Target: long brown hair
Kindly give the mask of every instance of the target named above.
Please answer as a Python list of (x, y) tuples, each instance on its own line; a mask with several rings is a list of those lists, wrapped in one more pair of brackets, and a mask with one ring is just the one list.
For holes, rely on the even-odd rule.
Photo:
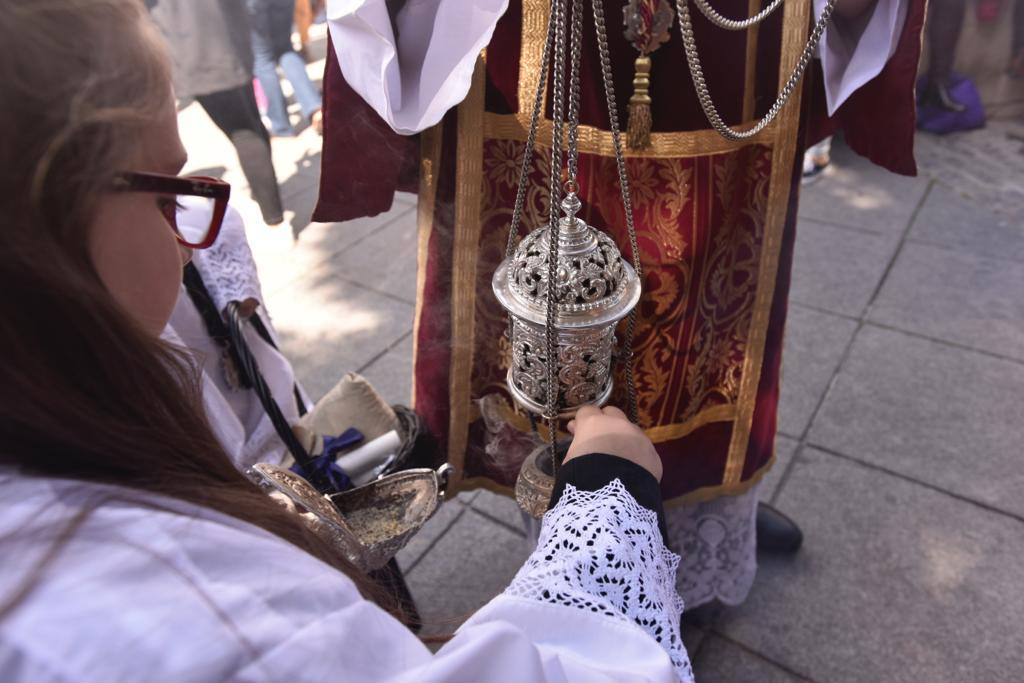
[(99, 196), (130, 157), (144, 128), (166, 109), (170, 95), (169, 65), (163, 46), (139, 0), (4, 0), (0, 15), (0, 297), (0, 461), (31, 474), (109, 483), (165, 495), (216, 510), (263, 528), (348, 574), (366, 594), (368, 582), (339, 552), (313, 532), (300, 519), (265, 496), (237, 470), (211, 430), (202, 408), (197, 371), (186, 353), (150, 336), (125, 314), (105, 290), (89, 258), (86, 230)]

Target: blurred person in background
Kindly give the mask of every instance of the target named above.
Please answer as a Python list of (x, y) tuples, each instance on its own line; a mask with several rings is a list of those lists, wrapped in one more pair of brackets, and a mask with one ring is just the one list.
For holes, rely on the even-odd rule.
[(951, 93), (956, 50), (962, 28), (966, 5), (965, 0), (930, 0), (927, 27), (929, 58), (927, 76), (920, 101), (923, 106), (937, 106), (949, 111), (962, 112), (967, 107)]
[(152, 16), (170, 45), (174, 69), (175, 94), (181, 100), (196, 99), (212, 120), (228, 137), (236, 148), (242, 169), (265, 222), (271, 226), (283, 222), (283, 208), (271, 154), (270, 139), (261, 119), (253, 90), (253, 56), (249, 20), (244, 0), (145, 0)]
[(309, 30), (319, 15), (324, 9), (324, 4), (322, 0), (296, 0), (294, 12), (294, 21), (297, 33), (299, 34), (300, 45), (299, 53), (307, 62), (311, 60), (308, 51), (308, 46), (310, 42)]
[(289, 119), (286, 99), (281, 87), (277, 71), (278, 64), (290, 83), (305, 119), (318, 130), (322, 131), (321, 96), (305, 71), (305, 60), (294, 49), (291, 37), (293, 19), (297, 4), (292, 0), (247, 0), (251, 26), (255, 74), (267, 98), (267, 115), (271, 122), (271, 133), (276, 136), (294, 136), (295, 132)]
[(830, 151), (831, 153), (832, 136), (829, 136), (820, 142), (811, 146), (805, 151), (802, 172), (802, 184), (807, 185), (811, 184), (822, 178), (831, 163)]

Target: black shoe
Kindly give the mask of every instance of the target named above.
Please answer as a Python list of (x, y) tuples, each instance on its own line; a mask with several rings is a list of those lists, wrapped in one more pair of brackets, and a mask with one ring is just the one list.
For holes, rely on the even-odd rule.
[(794, 553), (802, 546), (803, 534), (797, 524), (790, 518), (778, 510), (765, 503), (759, 502), (756, 517), (756, 537), (758, 550), (771, 553), (788, 554)]
[(953, 112), (962, 112), (966, 110), (966, 106), (955, 99), (950, 92), (946, 84), (932, 83), (925, 90), (922, 96), (922, 104), (934, 106)]
[(687, 608), (681, 616), (680, 627), (687, 626), (698, 629), (706, 629), (711, 627), (724, 610), (724, 605), (717, 600), (712, 601), (693, 608)]

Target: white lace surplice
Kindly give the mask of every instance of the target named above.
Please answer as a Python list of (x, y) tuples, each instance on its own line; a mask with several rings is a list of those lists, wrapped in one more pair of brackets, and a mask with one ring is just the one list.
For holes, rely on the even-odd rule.
[(681, 555), (681, 560), (676, 585), (688, 608), (694, 608), (715, 600), (728, 605), (738, 605), (745, 600), (754, 581), (757, 568), (755, 526), (756, 510), (761, 486), (760, 482), (743, 494), (736, 496), (724, 496), (705, 502), (666, 508), (667, 545)]
[[(392, 17), (384, 0), (327, 0), (327, 20), (343, 76), (349, 84), (398, 134), (412, 135), (436, 124), (448, 110), (462, 101), (468, 92), (476, 57), (489, 41), (497, 22), (507, 7), (507, 0), (426, 0), (404, 3)], [(830, 116), (857, 89), (879, 73), (894, 50), (904, 25), (908, 0), (877, 0), (872, 9), (853, 21), (834, 15), (825, 29), (818, 50), (824, 73), (824, 87)], [(819, 18), (826, 0), (814, 0), (814, 16)], [(677, 20), (671, 29), (675, 38), (680, 34)], [(685, 71), (684, 61), (676, 66)]]
[[(351, 580), (274, 535), (229, 516), (183, 502), (92, 483), (32, 478), (0, 467), (0, 496), (7, 502), (0, 512), (0, 585), (15, 589), (31, 585), (0, 623), (0, 668), (7, 683), (54, 683), (75, 680), (220, 681), (265, 681), (373, 683), (652, 683), (693, 682), (679, 636), (680, 602), (672, 587), (677, 559), (663, 547), (654, 514), (638, 505), (616, 480), (595, 494), (568, 489), (543, 521), (542, 543), (506, 590), (474, 615), (434, 654), (408, 629), (359, 595)], [(56, 539), (61, 544), (40, 573), (39, 566)]]
[(654, 638), (668, 653), (681, 681), (692, 681), (692, 670), (680, 636), (680, 619), (685, 605), (675, 589), (675, 579), (680, 557), (667, 549), (662, 541), (655, 513), (640, 506), (617, 479), (596, 492), (580, 491), (568, 484), (557, 505), (545, 515), (537, 547), (504, 593), (504, 597), (516, 597), (573, 607), (637, 625)]

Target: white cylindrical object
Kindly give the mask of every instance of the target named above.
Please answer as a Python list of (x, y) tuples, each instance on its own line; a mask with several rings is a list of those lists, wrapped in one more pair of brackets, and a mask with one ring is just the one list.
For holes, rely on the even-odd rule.
[(401, 445), (401, 440), (396, 430), (392, 430), (338, 457), (335, 462), (346, 472), (350, 478), (354, 479), (380, 465), (392, 454), (397, 452)]

